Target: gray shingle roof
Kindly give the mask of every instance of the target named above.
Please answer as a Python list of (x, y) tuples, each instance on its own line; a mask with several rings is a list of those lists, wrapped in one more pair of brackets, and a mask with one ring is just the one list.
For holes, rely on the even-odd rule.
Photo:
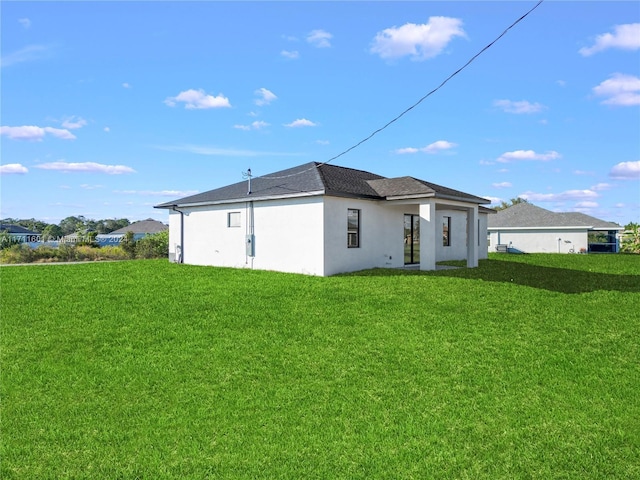
[(9, 224), (0, 224), (0, 231), (5, 231), (12, 234), (31, 235), (38, 235), (38, 233), (19, 225)]
[(129, 231), (133, 232), (135, 234), (142, 234), (140, 233), (149, 234), (158, 233), (168, 229), (168, 226), (159, 221), (150, 218), (145, 220), (135, 222), (127, 226), (111, 232), (108, 235), (124, 234)]
[(313, 194), (321, 194), (381, 200), (400, 196), (433, 197), (454, 199), (486, 204), (490, 203), (488, 200), (452, 189), (409, 177), (403, 177), (391, 179), (369, 172), (333, 165), (312, 162), (260, 177), (252, 178), (251, 193), (248, 193), (248, 181), (244, 181), (220, 188), (157, 205), (156, 208), (169, 208), (176, 206), (223, 203), (239, 201), (256, 200)]
[(608, 222), (577, 212), (571, 212), (559, 213), (550, 211), (528, 203), (519, 203), (499, 211), (494, 215), (488, 216), (488, 228), (540, 228), (563, 227), (586, 227), (598, 229), (619, 229), (623, 228), (612, 222)]

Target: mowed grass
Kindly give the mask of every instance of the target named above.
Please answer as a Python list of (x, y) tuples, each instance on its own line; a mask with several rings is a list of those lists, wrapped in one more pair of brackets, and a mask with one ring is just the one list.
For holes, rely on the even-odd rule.
[(606, 255), (502, 255), (493, 255), (478, 268), (427, 272), (375, 270), (328, 278), (171, 264), (162, 260), (1, 268), (1, 478), (6, 479), (216, 478), (229, 479), (399, 479), (640, 478), (640, 256)]

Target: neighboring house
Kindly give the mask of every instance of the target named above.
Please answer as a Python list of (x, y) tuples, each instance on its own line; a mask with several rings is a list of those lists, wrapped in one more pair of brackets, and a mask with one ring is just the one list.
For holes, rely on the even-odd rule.
[(369, 172), (320, 163), (312, 162), (275, 173), (155, 206), (169, 211), (169, 260), (189, 264), (261, 269), (325, 276), (376, 267), (395, 268), (411, 265), (424, 270), (434, 270), (439, 260), (466, 260), (468, 267), (477, 267), (479, 258), (487, 257), (487, 214), (494, 211), (480, 206), (491, 202), (486, 199), (410, 177), (386, 178)]
[(138, 240), (147, 235), (158, 233), (167, 230), (169, 226), (159, 221), (149, 218), (145, 220), (138, 221), (107, 234), (101, 234), (97, 235), (96, 240), (100, 246), (114, 245), (118, 245), (127, 232), (132, 231), (134, 240)]
[(488, 221), (489, 243), (489, 250), (503, 251), (510, 248), (527, 253), (558, 253), (617, 252), (619, 248), (618, 235), (624, 228), (614, 223), (601, 220), (591, 216), (576, 212), (556, 213), (528, 203), (519, 203), (500, 211), (496, 215), (491, 215)]
[(40, 239), (40, 234), (19, 225), (9, 224), (0, 224), (0, 231), (8, 233), (10, 236), (15, 238), (24, 243), (38, 242)]

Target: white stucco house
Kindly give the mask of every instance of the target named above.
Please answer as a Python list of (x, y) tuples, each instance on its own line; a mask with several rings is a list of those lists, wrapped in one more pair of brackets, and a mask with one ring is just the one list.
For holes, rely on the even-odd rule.
[(487, 216), (494, 211), (481, 206), (491, 201), (473, 195), (411, 177), (387, 178), (369, 172), (327, 164), (311, 162), (271, 174), (161, 204), (155, 207), (169, 210), (169, 259), (178, 263), (270, 270), (323, 276), (378, 267), (385, 268), (399, 268), (410, 266), (424, 270), (434, 270), (439, 260), (466, 260), (467, 267), (477, 267), (479, 259), (487, 256)]
[(624, 228), (612, 222), (608, 222), (579, 212), (553, 212), (528, 203), (519, 203), (491, 215), (488, 220), (489, 250), (504, 251), (508, 248), (527, 253), (616, 253), (619, 249), (619, 236)]

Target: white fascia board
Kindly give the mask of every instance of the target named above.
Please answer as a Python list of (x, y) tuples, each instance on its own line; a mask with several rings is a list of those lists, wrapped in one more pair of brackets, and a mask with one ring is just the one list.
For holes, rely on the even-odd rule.
[(252, 201), (274, 200), (307, 197), (323, 195), (325, 192), (323, 189), (318, 191), (297, 193), (293, 194), (260, 196), (232, 199), (216, 201), (212, 201), (192, 203), (179, 203), (175, 205), (180, 208), (191, 207), (196, 207), (212, 205), (234, 204)]
[(598, 231), (610, 231), (614, 230), (619, 231), (623, 231), (624, 229), (624, 227), (591, 227), (591, 230)]
[(413, 200), (424, 198), (432, 198), (436, 195), (434, 194), (422, 194), (418, 195), (409, 195), (391, 196), (387, 196), (385, 201)]
[(588, 230), (593, 227), (587, 226), (582, 226), (548, 226), (540, 227), (542, 226), (532, 227), (503, 227), (489, 226), (486, 228), (490, 231), (494, 231), (501, 230), (499, 231), (510, 230), (570, 230), (581, 229)]

